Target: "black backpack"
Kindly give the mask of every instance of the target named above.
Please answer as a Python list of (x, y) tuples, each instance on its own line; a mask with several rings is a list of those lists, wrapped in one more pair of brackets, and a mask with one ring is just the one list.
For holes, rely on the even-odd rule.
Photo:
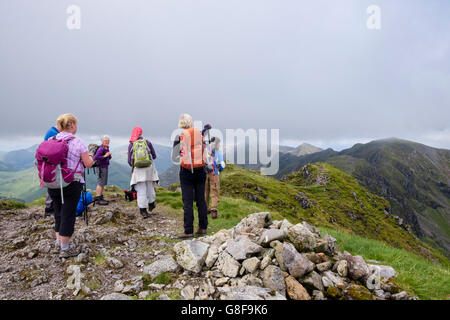
[[(94, 157), (100, 147), (99, 145), (95, 144), (89, 144), (88, 147), (88, 151), (90, 156)], [(93, 168), (98, 167), (98, 165), (97, 160), (94, 160), (92, 167)]]

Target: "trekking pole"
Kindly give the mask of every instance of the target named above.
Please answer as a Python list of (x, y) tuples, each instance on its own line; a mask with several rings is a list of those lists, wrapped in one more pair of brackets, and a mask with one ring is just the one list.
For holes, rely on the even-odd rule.
[(83, 186), (83, 196), (84, 214), (84, 219), (87, 226), (88, 224), (88, 207), (86, 195), (87, 191), (86, 184), (87, 184), (85, 172), (86, 172), (86, 169), (84, 170), (85, 182)]

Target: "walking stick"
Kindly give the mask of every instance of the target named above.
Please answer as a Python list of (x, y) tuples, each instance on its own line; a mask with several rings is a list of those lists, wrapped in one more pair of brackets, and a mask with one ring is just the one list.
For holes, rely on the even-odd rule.
[(86, 195), (87, 190), (86, 187), (87, 182), (86, 181), (86, 177), (85, 172), (86, 174), (86, 168), (84, 171), (85, 182), (83, 186), (83, 196), (84, 214), (84, 219), (87, 226), (88, 224), (88, 207)]

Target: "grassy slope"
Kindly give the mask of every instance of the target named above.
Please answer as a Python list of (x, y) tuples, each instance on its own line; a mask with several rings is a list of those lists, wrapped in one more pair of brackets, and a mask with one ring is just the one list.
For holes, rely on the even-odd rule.
[(26, 204), (22, 202), (14, 200), (8, 199), (0, 199), (0, 210), (8, 210), (17, 209), (21, 209), (26, 207)]
[[(278, 211), (285, 217), (295, 221), (304, 220), (314, 225), (350, 232), (363, 237), (384, 241), (392, 246), (410, 251), (428, 258), (446, 260), (444, 257), (419, 240), (411, 233), (406, 231), (397, 225), (394, 219), (385, 217), (384, 210), (390, 206), (385, 199), (370, 193), (358, 184), (355, 179), (328, 164), (320, 163), (308, 166), (313, 177), (321, 169), (321, 176), (328, 176), (328, 183), (324, 186), (319, 186), (313, 183), (303, 181), (300, 175), (289, 175), (290, 181), (279, 181), (270, 177), (261, 176), (258, 172), (246, 170), (236, 166), (230, 166), (224, 173), (222, 177), (222, 190), (224, 194), (245, 199), (256, 195), (259, 203), (263, 205), (270, 211)], [(300, 192), (304, 193), (311, 203), (311, 208), (304, 209), (294, 197)], [(353, 191), (357, 196), (357, 202), (353, 196)]]
[(25, 201), (31, 201), (39, 197), (46, 192), (44, 191), (46, 190), (40, 189), (39, 183), (39, 179), (35, 168), (30, 168), (25, 170), (13, 172), (8, 172), (0, 171), (0, 197), (19, 199)]
[[(448, 211), (450, 207), (450, 198), (439, 189), (438, 182), (443, 182), (448, 184), (450, 171), (450, 152), (447, 150), (431, 148), (417, 143), (395, 139), (390, 139), (383, 141), (377, 141), (362, 145), (357, 145), (350, 149), (343, 151), (344, 155), (334, 156), (325, 161), (352, 175), (373, 192), (383, 196), (390, 200), (394, 214), (413, 215), (417, 222), (416, 231), (421, 233), (425, 241), (432, 235), (435, 240), (428, 241), (444, 252), (450, 236), (450, 221), (448, 217)], [(400, 203), (395, 199), (406, 199)]]

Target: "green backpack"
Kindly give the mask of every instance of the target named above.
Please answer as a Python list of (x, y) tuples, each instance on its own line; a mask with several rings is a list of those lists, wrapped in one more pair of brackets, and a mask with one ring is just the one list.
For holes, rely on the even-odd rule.
[(133, 160), (134, 167), (141, 168), (148, 167), (152, 165), (152, 160), (150, 155), (149, 152), (146, 140), (142, 139), (140, 139), (133, 142), (133, 149), (132, 149), (134, 161)]

